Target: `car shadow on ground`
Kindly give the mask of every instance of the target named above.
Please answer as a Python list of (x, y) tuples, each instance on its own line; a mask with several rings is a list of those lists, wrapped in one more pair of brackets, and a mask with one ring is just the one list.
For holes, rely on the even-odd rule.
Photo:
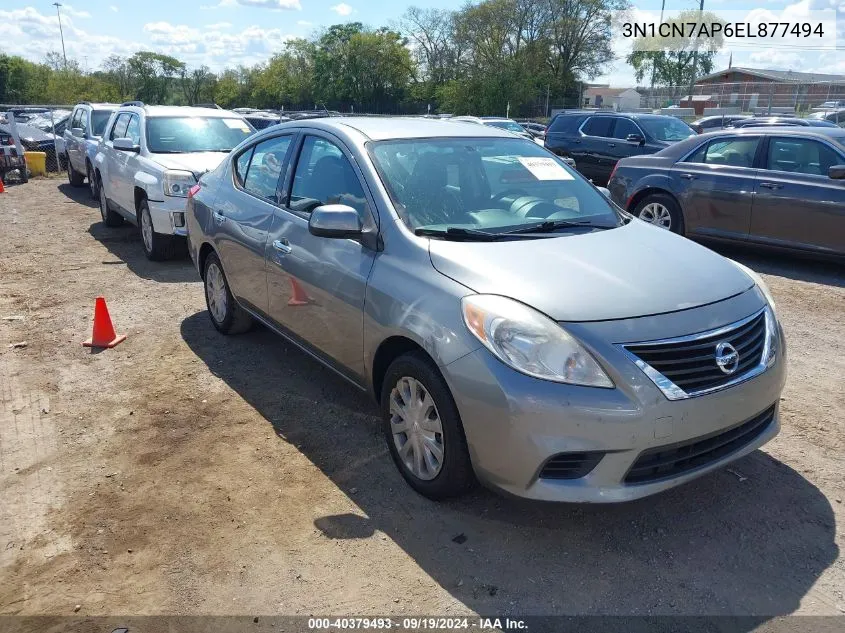
[(71, 186), (68, 182), (63, 182), (57, 186), (57, 190), (69, 199), (64, 202), (71, 203), (77, 203), (87, 207), (93, 209), (97, 212), (97, 217), (99, 217), (99, 210), (97, 201), (91, 198), (87, 182), (84, 186), (76, 187)]
[(314, 525), (329, 539), (362, 539), (381, 531), (398, 544), (435, 581), (466, 606), (481, 613), (554, 615), (561, 614), (699, 614), (772, 616), (791, 613), (824, 570), (837, 559), (834, 514), (824, 495), (795, 470), (759, 451), (722, 470), (658, 496), (621, 505), (592, 506), (536, 503), (502, 497), (481, 489), (459, 500), (436, 504), (414, 493), (399, 476), (385, 447), (375, 406), (368, 397), (268, 330), (258, 327), (244, 336), (223, 337), (214, 330), (205, 311), (186, 318), (181, 325), (182, 338), (214, 375), (222, 379), (273, 426), (278, 440), (292, 443), (358, 506), (365, 516), (350, 514), (316, 517)]
[(789, 253), (744, 248), (732, 245), (714, 244), (707, 245), (724, 256), (738, 261), (759, 273), (768, 274), (806, 282), (841, 287), (845, 287), (845, 261), (825, 260), (814, 259)]

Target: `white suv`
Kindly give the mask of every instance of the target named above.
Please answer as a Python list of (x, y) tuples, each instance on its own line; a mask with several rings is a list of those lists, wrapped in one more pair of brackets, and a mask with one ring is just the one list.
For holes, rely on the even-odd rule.
[(160, 260), (169, 257), (186, 234), (184, 213), (187, 194), (202, 174), (215, 168), (231, 150), (255, 131), (240, 115), (230, 111), (196, 107), (166, 106), (146, 106), (140, 102), (128, 102), (116, 109), (107, 124), (93, 163), (102, 217), (106, 226), (118, 226), (125, 220), (139, 226), (145, 253), (150, 260)]

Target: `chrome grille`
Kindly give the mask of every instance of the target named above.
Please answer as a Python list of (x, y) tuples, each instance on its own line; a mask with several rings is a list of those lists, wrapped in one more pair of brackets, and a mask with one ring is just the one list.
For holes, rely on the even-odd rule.
[[(746, 378), (764, 368), (763, 356), (767, 351), (767, 333), (770, 326), (768, 312), (765, 308), (752, 316), (723, 328), (681, 338), (628, 344), (623, 346), (645, 373), (650, 376), (671, 400), (702, 394), (722, 388)], [(735, 350), (739, 358), (725, 370), (717, 362), (717, 350), (722, 343), (723, 348)]]

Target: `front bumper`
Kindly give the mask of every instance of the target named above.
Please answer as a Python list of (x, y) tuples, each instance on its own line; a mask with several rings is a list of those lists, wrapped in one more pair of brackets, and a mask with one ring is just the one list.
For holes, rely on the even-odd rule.
[[(540, 500), (595, 503), (627, 501), (657, 493), (700, 476), (750, 452), (772, 439), (780, 429), (778, 405), (786, 374), (785, 344), (779, 327), (779, 351), (774, 365), (755, 378), (716, 393), (670, 402), (647, 376), (613, 344), (647, 338), (657, 332), (667, 337), (703, 331), (746, 317), (764, 306), (758, 290), (752, 289), (740, 296), (713, 305), (673, 314), (611, 322), (567, 324), (567, 329), (580, 339), (600, 360), (617, 387), (613, 389), (588, 388), (538, 380), (512, 370), (482, 348), (442, 368), (460, 411), (474, 469), (484, 483), (516, 496)], [(747, 443), (682, 473), (643, 483), (625, 483), (626, 475), (642, 453), (657, 447), (667, 447), (714, 435), (753, 418), (774, 405), (772, 419)], [(600, 461), (588, 474), (576, 479), (548, 479), (539, 477), (544, 464), (559, 453), (602, 453)]]
[(167, 235), (186, 236), (187, 232), (185, 221), (185, 216), (186, 198), (174, 197), (165, 197), (165, 201), (156, 201), (148, 200), (148, 203), (154, 231), (158, 233)]

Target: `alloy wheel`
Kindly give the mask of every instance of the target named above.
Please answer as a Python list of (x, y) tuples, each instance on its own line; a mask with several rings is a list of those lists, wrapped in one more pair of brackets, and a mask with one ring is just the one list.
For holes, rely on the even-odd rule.
[(99, 188), (98, 186), (99, 192), (100, 209), (103, 222), (106, 222), (107, 220), (108, 211), (107, 200), (104, 188), (101, 185)]
[(429, 392), (421, 382), (413, 378), (405, 376), (399, 379), (390, 394), (390, 427), (399, 458), (408, 470), (417, 478), (423, 480), (433, 480), (442, 470), (445, 449), (443, 428), (437, 408)]
[(639, 218), (644, 221), (665, 229), (670, 230), (672, 223), (671, 213), (667, 207), (657, 202), (652, 202), (643, 207), (639, 214)]
[(153, 229), (150, 214), (148, 208), (142, 208), (141, 213), (141, 232), (144, 245), (148, 253), (153, 251)]
[(216, 263), (211, 263), (206, 272), (205, 287), (209, 310), (216, 323), (222, 323), (226, 317), (228, 300), (225, 282), (222, 272)]

